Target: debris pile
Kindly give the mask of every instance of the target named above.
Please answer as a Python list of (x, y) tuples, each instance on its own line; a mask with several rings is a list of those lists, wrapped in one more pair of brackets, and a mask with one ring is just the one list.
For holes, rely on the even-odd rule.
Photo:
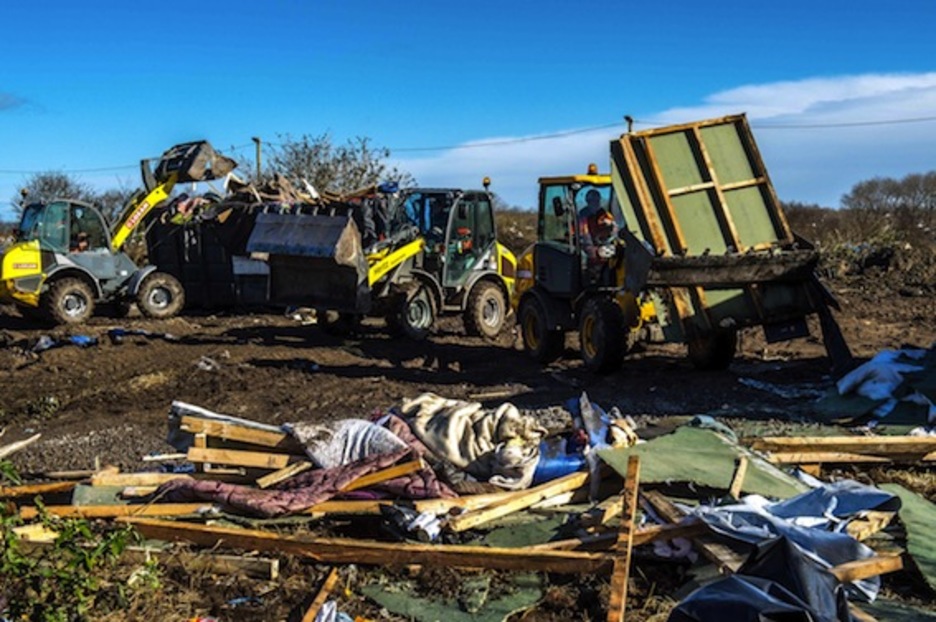
[[(170, 409), (168, 441), (175, 452), (146, 459), (163, 467), (159, 471), (124, 473), (113, 467), (98, 469), (79, 480), (21, 484), (0, 489), (1, 496), (19, 503), (17, 537), (38, 544), (57, 538), (41, 517), (80, 517), (130, 526), (149, 541), (178, 542), (211, 550), (198, 558), (215, 572), (238, 572), (276, 582), (281, 558), (298, 558), (332, 566), (312, 603), (303, 603), (304, 620), (340, 619), (345, 606), (362, 607), (332, 593), (340, 581), (402, 619), (509, 619), (510, 614), (543, 606), (546, 582), (570, 574), (583, 582), (595, 575), (610, 575), (608, 599), (577, 606), (622, 620), (631, 592), (658, 568), (678, 567), (685, 586), (673, 599), (669, 621), (732, 620), (794, 619), (848, 620), (875, 604), (882, 574), (899, 571), (919, 573), (932, 587), (936, 581), (936, 560), (927, 531), (936, 515), (935, 505), (896, 484), (877, 488), (851, 480), (818, 480), (822, 463), (930, 459), (936, 454), (936, 439), (925, 437), (736, 438), (730, 429), (704, 416), (648, 440), (629, 418), (594, 404), (584, 394), (564, 405), (572, 424), (558, 435), (508, 402), (494, 408), (426, 393), (371, 418), (271, 426), (177, 402)], [(370, 578), (350, 569), (356, 566), (467, 570), (457, 594), (420, 595), (405, 579)], [(130, 553), (165, 561), (171, 548), (133, 549)], [(35, 503), (69, 492), (72, 503)], [(510, 573), (493, 583), (490, 570)], [(790, 474), (779, 467), (792, 464), (804, 466)], [(347, 535), (333, 536), (340, 523)]]

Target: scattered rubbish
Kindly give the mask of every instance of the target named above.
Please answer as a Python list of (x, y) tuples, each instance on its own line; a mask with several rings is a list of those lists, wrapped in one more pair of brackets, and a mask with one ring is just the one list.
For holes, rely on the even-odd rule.
[(221, 366), (218, 362), (208, 356), (202, 355), (196, 363), (196, 367), (201, 370), (210, 372), (220, 370)]
[(73, 345), (82, 348), (93, 346), (98, 344), (97, 338), (84, 335), (75, 335), (59, 339), (46, 335), (41, 335), (31, 349), (32, 352), (37, 353), (43, 352), (51, 349), (69, 345)]
[[(537, 418), (506, 402), (493, 408), (427, 393), (362, 419), (268, 425), (174, 401), (170, 409), (168, 440), (177, 452), (153, 455), (154, 461), (185, 459), (185, 464), (155, 472), (123, 473), (116, 467), (98, 468), (87, 481), (0, 488), (3, 497), (30, 500), (43, 490), (71, 490), (71, 505), (44, 504), (44, 515), (119, 520), (148, 540), (179, 541), (210, 549), (233, 547), (253, 553), (210, 560), (260, 576), (275, 574), (277, 568), (255, 554), (294, 555), (333, 566), (303, 619), (326, 621), (352, 619), (340, 611), (342, 599), (330, 596), (348, 564), (408, 566), (409, 578), (353, 586), (355, 590), (392, 613), (416, 620), (504, 620), (543, 601), (545, 573), (610, 576), (609, 615), (623, 614), (627, 604), (627, 570), (634, 558), (710, 568), (729, 575), (693, 591), (669, 615), (675, 621), (739, 620), (803, 619), (836, 621), (851, 601), (872, 601), (879, 591), (879, 575), (904, 568), (894, 538), (878, 551), (877, 533), (899, 514), (912, 564), (931, 582), (936, 566), (927, 535), (936, 506), (896, 486), (877, 488), (846, 479), (830, 483), (804, 474), (795, 478), (770, 462), (803, 453), (822, 463), (823, 454), (871, 451), (876, 455), (925, 456), (936, 450), (933, 437), (786, 437), (740, 438), (722, 422), (701, 415), (667, 434), (644, 439), (636, 422), (615, 409), (606, 410), (583, 393), (565, 404), (567, 428), (548, 431)], [(334, 517), (353, 528), (359, 517), (382, 517), (385, 530), (374, 539), (309, 534), (318, 519)], [(476, 571), (463, 574), (456, 589), (431, 593), (410, 578), (442, 568), (509, 571), (498, 575)], [(20, 505), (25, 537), (43, 538), (38, 506)], [(229, 608), (264, 608), (263, 594), (226, 599)], [(645, 547), (639, 557), (631, 558), (633, 547)]]
[(169, 333), (154, 332), (142, 329), (128, 329), (120, 327), (107, 330), (107, 334), (112, 344), (121, 344), (126, 336), (142, 336), (151, 339), (162, 339), (168, 341), (178, 341), (179, 338)]
[(245, 596), (243, 597), (239, 597), (228, 600), (226, 604), (231, 607), (235, 608), (247, 605), (261, 605), (263, 601), (261, 598), (254, 596)]
[(880, 352), (867, 362), (843, 376), (827, 394), (816, 403), (816, 410), (821, 420), (826, 422), (841, 421), (874, 426), (878, 423), (920, 425), (936, 423), (936, 349), (907, 348), (900, 350), (887, 350)]

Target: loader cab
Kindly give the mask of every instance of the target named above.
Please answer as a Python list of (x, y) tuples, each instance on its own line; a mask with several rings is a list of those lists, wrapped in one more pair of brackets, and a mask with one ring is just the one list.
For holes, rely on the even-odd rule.
[(411, 192), (404, 198), (404, 209), (409, 219), (416, 224), (426, 241), (426, 269), (436, 274), (441, 274), (442, 287), (458, 287), (465, 284), (472, 272), (479, 267), (494, 246), (496, 239), (492, 198), (489, 193), (480, 191), (465, 191), (450, 189), (419, 189)]
[[(574, 297), (586, 286), (593, 285), (594, 275), (587, 272), (583, 252), (581, 234), (581, 222), (588, 218), (589, 210), (596, 207), (612, 215), (618, 230), (624, 227), (624, 223), (620, 208), (614, 200), (610, 176), (597, 174), (597, 169), (590, 168), (588, 174), (558, 177), (544, 177), (539, 179), (539, 197), (537, 241), (534, 250), (535, 282), (551, 294), (561, 297)], [(597, 194), (598, 199), (597, 205), (589, 206), (588, 196)]]
[[(59, 200), (48, 203), (36, 203), (25, 206), (19, 227), (18, 241), (38, 241), (43, 249), (65, 254), (88, 251), (110, 251), (108, 230), (101, 214), (96, 208), (83, 202)], [(86, 244), (80, 245), (78, 240), (84, 240)]]
[(134, 271), (135, 267), (123, 253), (114, 253), (110, 241), (109, 230), (101, 212), (89, 203), (71, 200), (54, 200), (48, 203), (33, 203), (24, 208), (19, 229), (19, 241), (37, 241), (41, 250), (52, 255), (55, 266), (72, 264), (84, 269), (107, 290), (111, 281), (126, 277)]

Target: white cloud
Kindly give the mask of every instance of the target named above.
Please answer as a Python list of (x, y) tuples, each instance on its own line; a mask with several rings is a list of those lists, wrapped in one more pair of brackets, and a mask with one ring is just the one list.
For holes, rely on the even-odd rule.
[[(936, 117), (936, 72), (917, 74), (877, 74), (809, 79), (743, 86), (712, 94), (699, 106), (667, 109), (639, 121), (660, 125), (691, 121), (745, 112), (754, 129), (754, 133), (780, 199), (834, 206), (855, 183), (877, 176), (896, 177), (936, 169), (932, 146), (936, 141), (936, 120), (900, 123), (896, 121)], [(492, 137), (429, 156), (395, 158), (396, 165), (413, 173), (421, 186), (478, 187), (483, 176), (492, 176), (493, 187), (510, 205), (535, 206), (538, 176), (584, 172), (588, 162), (597, 162), (602, 170), (608, 167), (608, 142), (616, 136), (616, 130), (602, 129), (544, 140), (534, 137)], [(524, 138), (524, 142), (484, 146), (484, 144)]]

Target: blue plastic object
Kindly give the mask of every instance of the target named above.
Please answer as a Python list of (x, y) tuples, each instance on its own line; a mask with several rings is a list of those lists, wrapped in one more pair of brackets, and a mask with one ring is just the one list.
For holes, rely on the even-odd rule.
[(535, 470), (532, 483), (536, 485), (584, 469), (587, 461), (582, 453), (566, 453), (567, 442), (563, 438), (560, 443), (544, 441), (540, 443), (540, 457)]

